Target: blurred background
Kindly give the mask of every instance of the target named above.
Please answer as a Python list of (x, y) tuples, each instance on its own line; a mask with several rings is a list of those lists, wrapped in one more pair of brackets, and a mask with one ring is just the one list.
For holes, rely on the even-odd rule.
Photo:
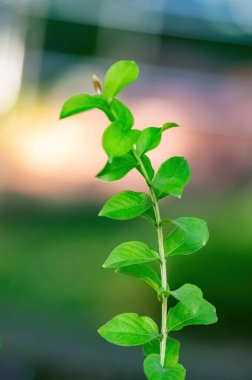
[(251, 380), (252, 295), (252, 128), (252, 2), (248, 0), (59, 0), (0, 0), (0, 341), (0, 380), (68, 380), (72, 379), (143, 380), (141, 349), (121, 348), (105, 343), (96, 332), (97, 328), (117, 313), (132, 311), (151, 316), (159, 322), (159, 305), (152, 290), (136, 280), (115, 275), (112, 271), (104, 271), (101, 266), (110, 251), (119, 243), (131, 240), (142, 240), (156, 247), (155, 231), (143, 219), (121, 222), (98, 218), (97, 213), (108, 196), (122, 189), (145, 190), (144, 183), (135, 171), (121, 181), (107, 184), (93, 178), (103, 166), (106, 158), (100, 145), (101, 135), (108, 122), (100, 112), (92, 111), (59, 121), (59, 113), (64, 100), (76, 93), (93, 93), (90, 77), (94, 72), (101, 78), (112, 62), (121, 59), (135, 59), (142, 70), (138, 82), (127, 89), (121, 98), (134, 111), (136, 127), (160, 126), (165, 122), (176, 122), (183, 126), (167, 132), (158, 151), (150, 154), (156, 169), (170, 155), (184, 155), (189, 161), (192, 171), (192, 179), (181, 200), (167, 199), (162, 202), (163, 216), (197, 216), (209, 221), (210, 240), (206, 248), (193, 256), (169, 259), (169, 278), (172, 289), (190, 281), (203, 288), (206, 298), (217, 306), (220, 323), (207, 327), (194, 326), (175, 334), (182, 341), (181, 360), (188, 370), (187, 380)]

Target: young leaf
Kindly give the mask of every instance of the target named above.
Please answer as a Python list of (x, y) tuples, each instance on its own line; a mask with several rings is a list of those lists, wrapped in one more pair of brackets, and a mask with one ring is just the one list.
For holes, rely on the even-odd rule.
[(122, 124), (124, 129), (126, 130), (131, 129), (134, 123), (134, 119), (132, 114), (131, 112), (123, 103), (116, 99), (113, 99), (112, 103), (111, 104), (110, 109), (115, 118), (115, 120), (120, 120), (121, 124)]
[(122, 125), (121, 121), (115, 121), (106, 129), (103, 135), (102, 140), (102, 144), (105, 151), (110, 158), (122, 156), (129, 152), (137, 139), (140, 131), (136, 130), (132, 130), (124, 129), (123, 125)]
[(171, 367), (167, 368), (161, 366), (160, 361), (160, 355), (156, 354), (151, 354), (145, 359), (144, 364), (144, 370), (145, 374), (149, 380), (184, 380), (186, 375), (186, 371), (184, 367), (180, 364), (178, 363), (175, 365)]
[(187, 161), (182, 157), (172, 157), (164, 162), (160, 167), (153, 181), (153, 185), (156, 189), (157, 195), (159, 198), (162, 193), (180, 198), (182, 194), (184, 186), (187, 184), (190, 178), (190, 170)]
[(136, 145), (136, 149), (139, 156), (153, 149), (154, 149), (160, 144), (162, 135), (162, 129), (160, 128), (152, 127), (148, 127), (141, 131), (141, 133), (137, 141)]
[(134, 313), (125, 313), (115, 317), (104, 325), (98, 330), (99, 334), (105, 339), (111, 343), (116, 344), (122, 346), (135, 346), (144, 344), (154, 339), (158, 336), (158, 328), (156, 324), (153, 320), (148, 317), (141, 317)]
[(205, 246), (208, 240), (209, 236), (207, 225), (205, 221), (201, 219), (192, 217), (181, 217), (171, 221), (175, 224), (176, 228), (172, 230), (170, 234), (166, 237), (164, 242), (166, 255), (170, 256), (179, 255), (188, 255), (193, 253)]
[(168, 123), (164, 123), (162, 127), (162, 130), (163, 132), (167, 130), (168, 129), (175, 128), (173, 127), (178, 127), (180, 126), (176, 123), (172, 122), (166, 122)]
[(66, 118), (66, 117), (86, 111), (96, 108), (99, 109), (105, 113), (112, 122), (114, 118), (106, 102), (102, 96), (98, 95), (91, 96), (87, 94), (79, 94), (74, 96), (73, 96), (66, 101), (63, 106), (60, 115), (60, 119)]
[(215, 323), (218, 320), (215, 307), (210, 303), (204, 299), (202, 299), (196, 310), (188, 307), (184, 304), (180, 302), (174, 307), (169, 310), (168, 315), (168, 323), (167, 325), (168, 331), (176, 331), (180, 330), (184, 327), (190, 325), (206, 325)]
[[(164, 367), (168, 368), (173, 366), (177, 364), (179, 360), (180, 342), (174, 338), (168, 337), (166, 345), (166, 351), (165, 358)], [(160, 354), (160, 340), (156, 338), (152, 341), (147, 343), (143, 346), (143, 351), (146, 356), (153, 354)]]
[(158, 293), (158, 292), (161, 287), (161, 281), (159, 276), (157, 272), (151, 267), (147, 265), (143, 264), (139, 265), (131, 265), (122, 267), (116, 271), (118, 272), (118, 273), (133, 277), (138, 278), (144, 281), (148, 284)]
[(182, 303), (194, 312), (196, 312), (202, 300), (203, 296), (203, 294), (200, 288), (194, 285), (190, 284), (184, 284), (184, 285), (179, 288), (179, 289), (172, 291), (170, 291), (170, 294), (176, 299)]
[(108, 70), (105, 77), (104, 82), (103, 94), (107, 101), (111, 102), (114, 97), (125, 87), (129, 84), (135, 81), (138, 77), (139, 73), (139, 69), (137, 65), (134, 61), (118, 61), (111, 66)]
[(101, 180), (111, 182), (109, 181), (114, 181), (118, 180), (122, 178), (131, 170), (135, 167), (135, 161), (131, 154), (126, 154), (126, 155), (119, 157), (117, 157), (113, 158), (111, 162), (108, 161), (105, 166), (96, 176), (96, 178), (101, 179)]
[(151, 249), (144, 243), (136, 241), (129, 242), (123, 243), (116, 247), (111, 253), (103, 265), (104, 268), (119, 268), (130, 265), (137, 264), (141, 264), (146, 262), (153, 261), (159, 259), (159, 255), (155, 251)]
[(113, 219), (117, 219), (121, 220), (126, 219), (130, 219), (140, 215), (146, 211), (151, 205), (151, 200), (148, 194), (141, 192), (136, 192), (128, 190), (129, 191), (123, 191), (118, 193), (113, 196), (108, 200), (100, 211), (99, 216), (105, 216)]

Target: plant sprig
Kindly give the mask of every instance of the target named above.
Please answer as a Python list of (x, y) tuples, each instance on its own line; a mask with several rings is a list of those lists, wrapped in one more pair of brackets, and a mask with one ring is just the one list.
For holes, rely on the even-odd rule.
[[(114, 219), (125, 220), (141, 216), (146, 218), (157, 230), (158, 253), (145, 243), (137, 241), (122, 243), (113, 250), (103, 265), (104, 268), (112, 268), (118, 273), (140, 279), (149, 285), (156, 293), (161, 304), (161, 330), (151, 318), (133, 313), (126, 313), (118, 315), (101, 327), (98, 331), (101, 336), (111, 343), (123, 346), (143, 346), (143, 351), (146, 357), (144, 361), (144, 370), (146, 377), (150, 380), (185, 380), (186, 370), (179, 362), (179, 355), (180, 343), (169, 335), (189, 325), (210, 324), (217, 322), (216, 308), (203, 298), (203, 293), (196, 285), (186, 284), (172, 291), (167, 281), (167, 259), (176, 255), (190, 255), (205, 246), (209, 236), (206, 222), (201, 219), (193, 217), (180, 217), (173, 220), (166, 218), (161, 218), (159, 203), (160, 199), (170, 196), (181, 198), (184, 188), (190, 179), (190, 171), (188, 163), (184, 157), (172, 157), (166, 160), (155, 173), (147, 153), (159, 146), (164, 132), (179, 125), (172, 122), (164, 123), (162, 127), (149, 126), (141, 131), (133, 128), (134, 122), (133, 115), (126, 105), (116, 99), (116, 95), (128, 85), (137, 79), (139, 72), (138, 66), (132, 61), (119, 61), (112, 65), (106, 73), (103, 85), (95, 75), (93, 79), (94, 87), (99, 95), (78, 94), (65, 101), (59, 118), (64, 118), (78, 113), (96, 108), (104, 112), (111, 123), (103, 133), (102, 145), (108, 157), (107, 163), (96, 177), (104, 181), (112, 182), (122, 178), (135, 168), (144, 178), (149, 192), (122, 191), (111, 197), (102, 208), (99, 215)], [(173, 227), (170, 233), (164, 237), (163, 226), (167, 222)], [(168, 297), (173, 297), (177, 302), (175, 306), (168, 309)], [(160, 274), (149, 263), (159, 261), (160, 267)]]

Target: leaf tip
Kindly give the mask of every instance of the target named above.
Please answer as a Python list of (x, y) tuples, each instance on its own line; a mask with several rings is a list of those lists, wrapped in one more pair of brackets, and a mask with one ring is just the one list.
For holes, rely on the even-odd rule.
[(103, 208), (99, 211), (98, 216), (104, 216), (104, 213)]
[(101, 326), (97, 331), (100, 336), (103, 337), (103, 329)]
[(64, 106), (63, 106), (59, 115), (59, 120), (63, 119), (68, 116), (64, 113)]

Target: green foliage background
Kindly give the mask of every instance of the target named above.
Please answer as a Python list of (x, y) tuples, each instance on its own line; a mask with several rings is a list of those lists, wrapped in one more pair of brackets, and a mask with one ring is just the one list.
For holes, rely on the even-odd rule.
[[(13, 304), (21, 311), (28, 310), (37, 313), (48, 314), (56, 318), (72, 318), (81, 324), (86, 323), (95, 327), (115, 313), (133, 310), (140, 313), (145, 313), (151, 310), (154, 317), (159, 315), (155, 294), (138, 280), (117, 276), (111, 271), (104, 271), (101, 266), (114, 246), (124, 241), (138, 239), (153, 244), (155, 233), (146, 221), (142, 220), (122, 222), (107, 220), (96, 216), (99, 206), (83, 204), (69, 205), (54, 205), (17, 199), (15, 209), (10, 206), (14, 202), (6, 200), (1, 205), (0, 238), (1, 244), (0, 267), (1, 303), (9, 307)], [(185, 194), (182, 200), (164, 201), (164, 208), (169, 208), (169, 215), (203, 215), (208, 222), (210, 233), (210, 239), (206, 247), (200, 252), (189, 257), (174, 257), (168, 270), (171, 285), (175, 288), (186, 282), (192, 282), (204, 289), (205, 296), (216, 305), (219, 317), (219, 323), (206, 329), (198, 327), (203, 334), (252, 334), (250, 319), (252, 305), (250, 301), (252, 288), (251, 275), (251, 254), (252, 236), (249, 232), (249, 226), (252, 226), (251, 214), (248, 206), (252, 200), (251, 191), (230, 193), (225, 196), (202, 194), (195, 199), (189, 194)]]

